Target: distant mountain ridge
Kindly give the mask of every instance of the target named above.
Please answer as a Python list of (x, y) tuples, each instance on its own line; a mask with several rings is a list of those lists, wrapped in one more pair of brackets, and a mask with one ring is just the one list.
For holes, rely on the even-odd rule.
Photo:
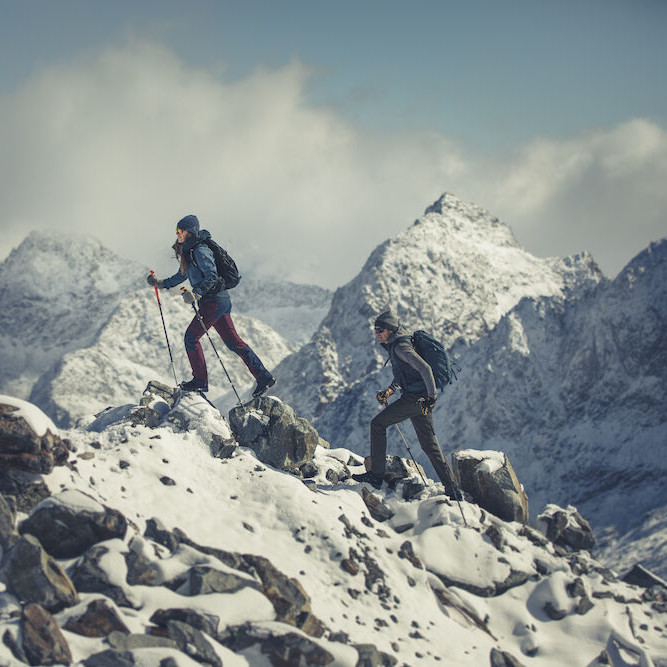
[(455, 391), (445, 393), (436, 412), (436, 424), (450, 450), (471, 446), (506, 451), (526, 486), (537, 511), (547, 502), (568, 498), (596, 525), (605, 557), (622, 567), (635, 557), (631, 550), (626, 558), (617, 552), (617, 546), (630, 531), (640, 543), (647, 565), (665, 573), (667, 546), (642, 525), (667, 527), (667, 342), (667, 239), (653, 244), (630, 262), (614, 281), (604, 281), (580, 299), (541, 298), (524, 300), (511, 311), (486, 338), (460, 352), (461, 364), (467, 369)]
[[(61, 425), (68, 425), (83, 415), (126, 402), (154, 378), (172, 385), (174, 381), (164, 333), (153, 289), (146, 284), (147, 267), (118, 257), (89, 236), (33, 232), (0, 265), (0, 282), (7, 287), (0, 296), (0, 391), (35, 402)], [(268, 284), (244, 276), (241, 285), (231, 293), (236, 327), (246, 341), (253, 346), (270, 368), (285, 356), (294, 351), (313, 330), (328, 307), (332, 295), (322, 288), (275, 282)], [(183, 348), (183, 332), (194, 314), (175, 290), (161, 292), (162, 305), (179, 382), (192, 376)], [(217, 334), (213, 340), (225, 357), (226, 368), (240, 391), (254, 385), (250, 375), (237, 357), (230, 358)], [(212, 396), (224, 394), (229, 386), (212, 352), (207, 350)], [(256, 319), (259, 313), (266, 315), (266, 319)]]

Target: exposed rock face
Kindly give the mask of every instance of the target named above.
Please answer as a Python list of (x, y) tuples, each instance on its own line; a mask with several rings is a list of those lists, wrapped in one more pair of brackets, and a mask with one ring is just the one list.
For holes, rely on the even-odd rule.
[(291, 407), (276, 399), (268, 397), (259, 397), (250, 402), (247, 406), (238, 406), (229, 412), (229, 424), (240, 445), (251, 448), (261, 461), (279, 469), (295, 470), (308, 461), (312, 460), (315, 449), (318, 444), (328, 447), (327, 443), (322, 440), (315, 429), (307, 420), (297, 417)]
[[(274, 631), (268, 631), (264, 628), (257, 627), (249, 622), (242, 625), (228, 628), (223, 643), (233, 651), (240, 652), (252, 646), (258, 646), (261, 653), (266, 656), (271, 665), (326, 665), (334, 661), (334, 656), (306, 637), (294, 632), (280, 634)], [(359, 660), (358, 665), (379, 665), (384, 663), (378, 662), (363, 662)]]
[(51, 494), (45, 482), (39, 478), (35, 478), (34, 474), (29, 473), (19, 470), (10, 468), (0, 470), (0, 493), (15, 500), (16, 510), (28, 514), (32, 511), (32, 509)]
[(528, 520), (529, 512), (527, 495), (518, 480), (511, 464), (503, 453), (494, 451), (463, 450), (455, 452), (452, 457), (454, 475), (459, 479), (462, 489), (471, 495), (476, 503), (496, 516), (507, 521), (518, 521), (524, 523)]
[(29, 604), (24, 608), (21, 621), (22, 641), (22, 648), (31, 665), (71, 664), (73, 658), (67, 642), (56, 622), (48, 611), (38, 604)]
[(36, 433), (23, 416), (19, 414), (19, 407), (2, 403), (0, 407), (0, 463), (5, 467), (15, 468), (29, 472), (49, 474), (56, 465), (62, 465), (67, 461), (68, 455), (67, 447), (60, 437), (48, 430), (42, 435)]
[(69, 618), (65, 624), (63, 629), (88, 637), (106, 637), (112, 632), (120, 632), (129, 634), (129, 630), (116, 611), (106, 600), (98, 599), (90, 602), (83, 614), (76, 617)]
[(133, 603), (122, 587), (111, 582), (108, 574), (99, 563), (109, 551), (106, 546), (99, 544), (90, 548), (71, 569), (71, 578), (74, 585), (79, 592), (94, 593), (100, 593), (108, 597), (120, 607), (134, 607)]
[(624, 575), (623, 574), (622, 580), (630, 584), (646, 588), (650, 588), (654, 586), (658, 586), (663, 588), (667, 593), (667, 582), (656, 575), (646, 568), (639, 564), (635, 564), (631, 570)]
[(0, 554), (10, 548), (18, 540), (18, 535), (15, 529), (15, 515), (10, 506), (7, 502), (3, 495), (0, 494), (0, 550)]
[(595, 538), (589, 523), (580, 514), (576, 508), (569, 506), (565, 510), (553, 504), (548, 504), (537, 519), (538, 525), (547, 538), (555, 544), (575, 551), (592, 549), (595, 545)]
[(50, 611), (54, 612), (78, 602), (78, 596), (73, 584), (61, 566), (50, 556), (46, 553), (36, 538), (30, 535), (23, 535), (7, 553), (3, 564), (2, 575), (7, 582), (9, 590), (23, 602), (28, 603), (38, 603)]
[(89, 496), (78, 491), (67, 490), (42, 502), (20, 526), (20, 533), (29, 533), (37, 537), (46, 551), (56, 558), (71, 558), (82, 555), (86, 550), (95, 544), (108, 539), (125, 537), (127, 522), (122, 513), (101, 505)]

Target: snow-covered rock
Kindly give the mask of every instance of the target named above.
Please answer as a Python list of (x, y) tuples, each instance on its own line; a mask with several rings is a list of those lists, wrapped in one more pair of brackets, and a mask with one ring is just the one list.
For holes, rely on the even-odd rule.
[(372, 492), (387, 513), (375, 520), (364, 501), (364, 486), (349, 481), (332, 483), (323, 475), (330, 462), (363, 469), (361, 460), (348, 450), (318, 448), (312, 460), (319, 470), (308, 487), (300, 477), (259, 462), (252, 451), (239, 446), (229, 459), (213, 458), (199, 425), (217, 423), (221, 415), (204, 401), (181, 406), (193, 430), (175, 430), (168, 420), (152, 428), (123, 419), (92, 431), (93, 418), (63, 432), (76, 454), (70, 468), (59, 468), (44, 477), (55, 497), (41, 506), (87, 512), (110, 508), (128, 518), (126, 535), (101, 539), (78, 558), (52, 558), (28, 535), (18, 540), (0, 575), (18, 576), (20, 554), (30, 554), (34, 577), (0, 590), (0, 663), (12, 664), (30, 647), (28, 626), (19, 609), (28, 598), (39, 597), (53, 614), (41, 614), (44, 640), (51, 639), (74, 664), (92, 665), (121, 660), (156, 667), (166, 661), (192, 666), (201, 660), (213, 665), (304, 664), (358, 665), (363, 658), (371, 663), (482, 665), (500, 659), (548, 667), (564, 664), (596, 664), (597, 657), (616, 651), (656, 665), (666, 661), (667, 594), (658, 586), (646, 589), (625, 583), (585, 552), (571, 554), (534, 535), (520, 523), (501, 521), (465, 499), (458, 508), (432, 483), (415, 499), (405, 500), (399, 488)]

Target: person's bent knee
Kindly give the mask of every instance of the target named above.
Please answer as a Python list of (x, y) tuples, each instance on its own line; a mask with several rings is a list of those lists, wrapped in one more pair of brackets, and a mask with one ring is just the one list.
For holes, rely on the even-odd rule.
[(372, 429), (379, 430), (386, 430), (387, 426), (384, 422), (380, 413), (371, 420), (370, 425)]

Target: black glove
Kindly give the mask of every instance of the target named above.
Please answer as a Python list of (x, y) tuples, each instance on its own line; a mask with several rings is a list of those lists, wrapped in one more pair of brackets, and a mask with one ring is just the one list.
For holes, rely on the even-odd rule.
[(426, 398), (421, 398), (417, 401), (420, 404), (420, 408), (423, 415), (428, 415), (435, 405), (436, 399), (432, 397), (424, 397)]
[(152, 273), (147, 276), (147, 280), (148, 284), (152, 286), (156, 285), (160, 288), (162, 287), (163, 283), (163, 281), (155, 278), (154, 273), (153, 275)]

